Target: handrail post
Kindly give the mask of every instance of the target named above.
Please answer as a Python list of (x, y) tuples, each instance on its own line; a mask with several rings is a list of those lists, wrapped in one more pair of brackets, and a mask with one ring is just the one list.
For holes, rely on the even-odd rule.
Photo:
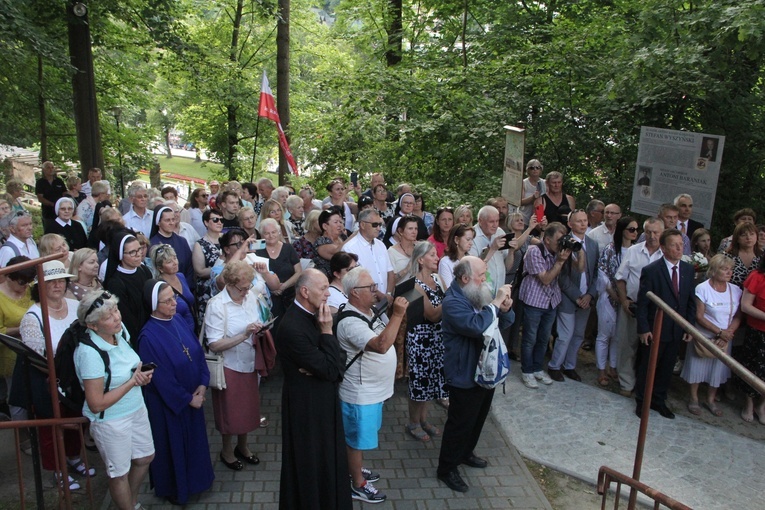
[[(642, 467), (643, 456), (649, 418), (658, 354), (661, 338), (661, 332), (664, 314), (662, 308), (657, 308), (650, 347), (650, 352), (643, 396), (643, 400), (641, 412), (641, 417), (632, 478), (639, 481)], [(637, 489), (633, 486), (630, 491), (630, 495), (628, 505), (628, 510), (634, 510), (637, 500)]]

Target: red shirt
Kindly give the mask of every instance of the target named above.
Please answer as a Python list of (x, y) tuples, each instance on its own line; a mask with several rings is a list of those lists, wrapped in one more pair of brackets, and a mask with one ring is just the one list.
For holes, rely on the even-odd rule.
[[(754, 295), (754, 305), (757, 309), (765, 311), (765, 275), (757, 270), (753, 270), (744, 282), (743, 287)], [(747, 315), (747, 324), (751, 327), (760, 331), (765, 331), (765, 321)]]

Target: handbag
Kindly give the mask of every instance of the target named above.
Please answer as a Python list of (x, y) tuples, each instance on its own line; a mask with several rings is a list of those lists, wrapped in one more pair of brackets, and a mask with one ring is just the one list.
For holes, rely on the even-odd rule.
[[(226, 385), (224, 369), (224, 355), (221, 353), (216, 353), (209, 350), (209, 346), (205, 339), (205, 326), (204, 322), (199, 335), (199, 340), (205, 352), (205, 359), (210, 375), (209, 383), (208, 387), (215, 390), (226, 390)], [(227, 311), (224, 306), (224, 322), (223, 331), (227, 331)], [(208, 308), (205, 313), (205, 322), (206, 320), (207, 312)]]
[[(693, 342), (694, 351), (697, 357), (704, 358), (716, 358), (715, 354), (707, 348), (699, 343), (695, 338)], [(729, 304), (730, 308), (728, 326), (729, 327), (733, 317), (733, 303), (732, 290), (728, 282), (729, 298)]]

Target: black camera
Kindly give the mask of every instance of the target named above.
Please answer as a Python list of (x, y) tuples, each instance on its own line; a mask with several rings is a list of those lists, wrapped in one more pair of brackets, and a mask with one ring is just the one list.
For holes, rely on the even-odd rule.
[(582, 248), (582, 243), (576, 240), (571, 234), (567, 234), (562, 237), (558, 240), (558, 247), (559, 251), (568, 249), (575, 253), (580, 251)]

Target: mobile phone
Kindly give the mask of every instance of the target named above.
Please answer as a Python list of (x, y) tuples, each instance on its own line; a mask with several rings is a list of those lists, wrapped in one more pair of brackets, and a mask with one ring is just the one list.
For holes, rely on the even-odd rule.
[(515, 233), (510, 232), (512, 233), (509, 233), (504, 236), (505, 240), (505, 245), (499, 250), (505, 250), (510, 248), (509, 243), (509, 242), (515, 238)]
[(274, 317), (262, 325), (261, 331), (266, 331), (271, 329), (277, 317)]
[(141, 372), (145, 372), (153, 370), (157, 368), (157, 364), (153, 362), (149, 362), (142, 365), (141, 370)]
[(255, 240), (249, 243), (249, 247), (248, 248), (250, 252), (256, 252), (254, 251), (265, 249), (266, 245), (265, 240), (263, 239), (258, 239), (260, 240)]
[(351, 172), (350, 173), (350, 180), (354, 188), (355, 187), (358, 185), (358, 172), (354, 171), (353, 171)]
[(539, 222), (540, 224), (543, 220), (545, 215), (544, 212), (545, 209), (544, 204), (538, 204), (535, 208), (535, 212), (538, 224)]

